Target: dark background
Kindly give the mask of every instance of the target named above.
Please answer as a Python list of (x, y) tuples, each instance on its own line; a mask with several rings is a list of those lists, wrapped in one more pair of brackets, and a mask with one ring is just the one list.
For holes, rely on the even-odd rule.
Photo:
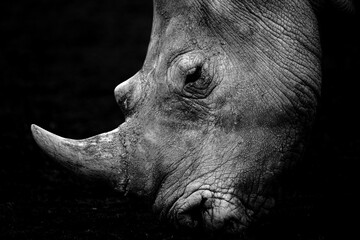
[[(192, 239), (188, 233), (176, 231), (158, 222), (151, 212), (151, 206), (138, 199), (119, 195), (100, 185), (86, 182), (70, 175), (44, 155), (35, 144), (30, 134), (30, 125), (34, 123), (62, 136), (74, 138), (83, 138), (114, 129), (124, 120), (114, 100), (113, 91), (116, 85), (130, 77), (140, 69), (145, 56), (151, 28), (152, 16), (152, 2), (136, 0), (90, 0), (86, 1), (52, 0), (2, 1), (0, 8), (0, 40), (0, 121), (0, 239)], [(356, 22), (357, 15), (341, 12), (328, 5), (320, 16), (320, 26), (324, 54), (323, 67), (323, 92), (317, 119), (304, 160), (295, 171), (290, 173), (285, 189), (289, 193), (284, 196), (272, 214), (252, 230), (252, 239), (344, 239), (356, 230), (358, 223), (358, 202), (354, 199), (359, 189), (357, 163), (360, 159), (359, 102), (359, 26)]]

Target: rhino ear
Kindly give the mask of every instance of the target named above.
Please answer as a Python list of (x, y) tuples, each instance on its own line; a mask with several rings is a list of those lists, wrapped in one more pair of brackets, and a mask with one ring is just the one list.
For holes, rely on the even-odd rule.
[(125, 183), (127, 182), (125, 158), (126, 158), (125, 151), (119, 139), (119, 128), (112, 131), (81, 140), (76, 140), (63, 138), (47, 131), (33, 124), (31, 128), (34, 139), (41, 149), (52, 158), (73, 172), (77, 173), (86, 177), (106, 180), (112, 184), (118, 190), (125, 190)]

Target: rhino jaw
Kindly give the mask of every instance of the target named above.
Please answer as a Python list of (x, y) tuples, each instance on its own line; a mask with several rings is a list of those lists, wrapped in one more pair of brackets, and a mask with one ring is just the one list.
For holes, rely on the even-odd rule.
[(110, 183), (117, 190), (122, 191), (126, 191), (128, 181), (126, 160), (127, 156), (125, 148), (121, 142), (120, 136), (121, 134), (121, 129), (119, 127), (109, 132), (100, 134), (92, 137), (81, 140), (76, 140), (64, 138), (47, 131), (33, 124), (31, 128), (33, 136), (36, 142), (43, 151), (52, 158), (73, 172), (77, 173), (90, 179), (101, 179)]

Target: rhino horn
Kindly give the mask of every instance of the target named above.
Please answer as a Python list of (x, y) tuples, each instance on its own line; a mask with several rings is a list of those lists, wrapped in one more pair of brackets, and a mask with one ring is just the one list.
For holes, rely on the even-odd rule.
[(120, 191), (126, 191), (127, 179), (127, 169), (125, 149), (121, 143), (120, 134), (121, 136), (121, 131), (120, 127), (112, 131), (81, 140), (74, 140), (61, 137), (47, 131), (35, 125), (31, 125), (31, 129), (35, 140), (42, 150), (62, 165), (74, 172), (89, 178), (91, 179), (95, 178), (105, 180), (113, 185), (114, 188)]

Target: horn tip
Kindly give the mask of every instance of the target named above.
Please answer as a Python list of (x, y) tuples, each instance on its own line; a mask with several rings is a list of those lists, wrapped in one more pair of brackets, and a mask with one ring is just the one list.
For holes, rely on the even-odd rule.
[(31, 130), (33, 135), (35, 135), (38, 131), (40, 128), (41, 127), (36, 126), (38, 125), (32, 124), (31, 125)]
[(34, 139), (38, 146), (46, 152), (49, 153), (51, 153), (54, 146), (57, 142), (60, 137), (59, 137), (44, 129), (34, 124), (32, 124), (31, 127), (32, 134)]
[(47, 131), (44, 129), (34, 124), (32, 124), (31, 127), (31, 131), (34, 138), (38, 143), (38, 140), (42, 138), (42, 136), (43, 136), (49, 131)]
[(40, 129), (41, 129), (40, 127), (34, 124), (31, 124), (31, 131), (34, 138), (36, 140), (40, 133)]
[(33, 138), (38, 146), (43, 150), (46, 152), (46, 145), (44, 139), (44, 132), (46, 132), (47, 131), (38, 126), (34, 124), (31, 124), (31, 130)]

